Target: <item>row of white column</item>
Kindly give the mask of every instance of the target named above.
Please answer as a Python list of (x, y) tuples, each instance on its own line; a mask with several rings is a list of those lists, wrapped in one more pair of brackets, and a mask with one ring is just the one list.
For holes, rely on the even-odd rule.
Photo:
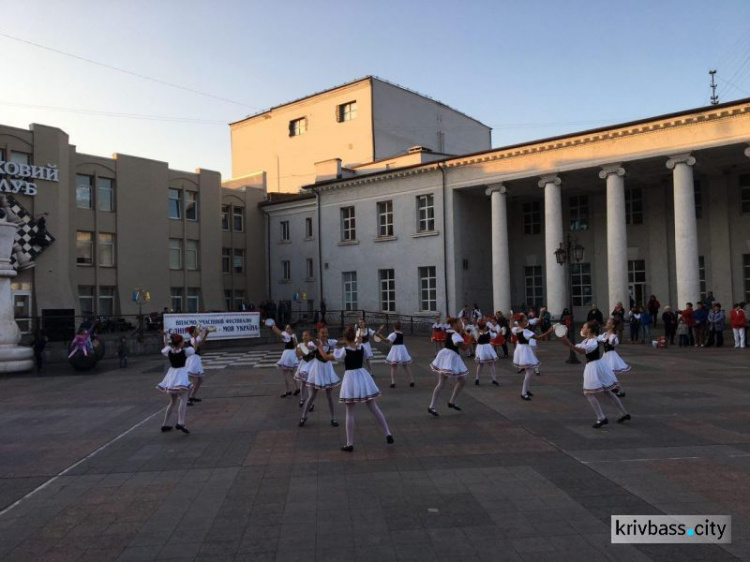
[[(679, 154), (668, 159), (666, 166), (673, 172), (675, 229), (675, 254), (678, 306), (697, 299), (700, 295), (697, 232), (692, 165), (697, 161), (691, 154)], [(607, 257), (609, 311), (619, 302), (629, 305), (625, 192), (625, 170), (620, 163), (602, 167), (598, 177), (606, 181)], [(564, 240), (562, 209), (561, 179), (558, 175), (542, 176), (537, 184), (544, 190), (545, 271), (546, 275), (545, 293), (547, 307), (553, 316), (558, 316), (568, 305), (568, 282), (565, 268), (557, 263), (554, 252)], [(508, 191), (505, 185), (498, 183), (488, 187), (485, 193), (491, 197), (493, 298), (495, 310), (507, 311), (511, 309), (510, 276), (510, 260), (508, 239), (507, 196)]]

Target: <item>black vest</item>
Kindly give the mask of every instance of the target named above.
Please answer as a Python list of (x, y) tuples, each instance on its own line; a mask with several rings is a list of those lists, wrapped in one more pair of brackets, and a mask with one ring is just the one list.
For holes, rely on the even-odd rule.
[(404, 337), (402, 333), (397, 333), (395, 334), (396, 336), (393, 345), (403, 345), (404, 341)]
[(455, 343), (453, 342), (452, 335), (457, 332), (452, 331), (448, 331), (447, 336), (445, 342), (445, 348), (449, 349), (454, 352), (458, 354), (459, 350)]
[(524, 336), (523, 331), (523, 329), (515, 334), (517, 339), (518, 344), (528, 344), (529, 340)]
[(491, 339), (491, 336), (489, 332), (485, 333), (481, 333), (477, 339), (477, 344), (489, 344)]
[(603, 343), (603, 345), (605, 353), (611, 351), (615, 350), (615, 346), (610, 343), (609, 340), (605, 340)]
[(345, 370), (354, 370), (359, 369), (363, 367), (364, 357), (364, 349), (361, 348), (354, 350), (348, 348), (345, 350), (346, 354), (344, 360)]
[(366, 343), (369, 342), (369, 330), (365, 328), (361, 333), (361, 341), (362, 343)]
[(284, 342), (284, 349), (287, 350), (291, 350), (295, 349), (295, 344), (294, 339), (290, 339), (288, 342)]
[(596, 348), (596, 349), (591, 351), (591, 352), (585, 354), (586, 360), (587, 363), (601, 359), (600, 358), (600, 349), (598, 344)]
[[(315, 358), (321, 362), (325, 363), (329, 361), (321, 355), (319, 348), (318, 350), (316, 346), (316, 349), (314, 353)], [(322, 346), (324, 350), (328, 353), (330, 353), (330, 348), (326, 342)]]
[(176, 368), (181, 368), (185, 367), (187, 359), (186, 351), (183, 349), (178, 352), (169, 351), (168, 356), (171, 367)]
[(308, 362), (312, 360), (316, 357), (316, 351), (318, 350), (309, 350), (309, 348), (305, 348), (308, 349), (308, 353), (304, 354), (303, 353), (302, 359), (303, 361)]

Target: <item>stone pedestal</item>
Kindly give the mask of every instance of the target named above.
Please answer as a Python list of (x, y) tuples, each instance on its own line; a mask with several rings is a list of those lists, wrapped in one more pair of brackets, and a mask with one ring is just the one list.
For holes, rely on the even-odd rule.
[(16, 272), (10, 262), (10, 258), (13, 246), (17, 225), (0, 218), (0, 373), (29, 371), (34, 367), (33, 350), (28, 347), (22, 347), (18, 345), (21, 338), (21, 334), (14, 318), (13, 301), (11, 291), (11, 278), (15, 276)]

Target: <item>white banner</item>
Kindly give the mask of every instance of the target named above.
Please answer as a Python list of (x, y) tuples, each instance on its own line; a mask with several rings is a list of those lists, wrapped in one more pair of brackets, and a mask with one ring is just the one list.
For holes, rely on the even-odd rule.
[(195, 313), (165, 314), (163, 318), (164, 330), (168, 333), (175, 333), (186, 334), (187, 327), (198, 326), (202, 329), (212, 325), (217, 330), (209, 334), (209, 340), (222, 340), (260, 337), (260, 312), (226, 312), (224, 313)]

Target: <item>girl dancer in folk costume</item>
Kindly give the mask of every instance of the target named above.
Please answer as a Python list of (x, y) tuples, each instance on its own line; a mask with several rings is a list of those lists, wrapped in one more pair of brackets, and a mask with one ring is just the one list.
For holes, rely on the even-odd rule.
[[(615, 374), (616, 376), (630, 370), (630, 366), (622, 360), (615, 348), (619, 343), (618, 333), (620, 321), (613, 318), (609, 318), (605, 326), (605, 333), (598, 337), (599, 341), (603, 343), (604, 353), (602, 360)], [(618, 397), (625, 397), (626, 394), (620, 383), (618, 387), (615, 391)]]
[(308, 390), (308, 396), (304, 406), (302, 416), (298, 424), (302, 428), (307, 420), (308, 412), (312, 410), (312, 406), (319, 390), (325, 390), (331, 417), (331, 425), (335, 427), (340, 426), (335, 418), (334, 403), (332, 393), (332, 389), (340, 384), (340, 380), (336, 374), (330, 361), (334, 360), (333, 351), (337, 344), (337, 340), (328, 338), (328, 329), (324, 327), (318, 331), (318, 339), (314, 342), (316, 346), (315, 355), (307, 374), (306, 383)]
[(372, 374), (371, 359), (373, 355), (370, 340), (369, 342), (371, 336), (375, 335), (375, 331), (367, 327), (364, 319), (360, 318), (358, 321), (358, 326), (356, 331), (356, 335), (360, 340), (364, 353), (365, 363), (368, 371)]
[(431, 327), (432, 331), (431, 340), (434, 344), (435, 348), (435, 355), (443, 348), (446, 336), (446, 332), (447, 326), (441, 321), (441, 317), (439, 315), (435, 317), (435, 321)]
[[(294, 378), (294, 374), (298, 366), (298, 360), (296, 352), (297, 339), (291, 326), (287, 324), (283, 333), (275, 324), (270, 327), (274, 333), (280, 337), (284, 345), (284, 349), (280, 359), (276, 364), (277, 369), (281, 370), (283, 374), (285, 386), (285, 392), (279, 397), (286, 398), (294, 394), (295, 396), (299, 394), (300, 390), (297, 386), (297, 382)], [(294, 391), (290, 390), (290, 387), (294, 387)]]
[[(302, 332), (302, 342), (297, 345), (295, 350), (299, 363), (294, 376), (295, 381), (300, 385), (301, 391), (299, 405), (300, 409), (303, 406), (308, 394), (307, 387), (305, 383), (309, 370), (313, 363), (315, 357), (316, 345), (311, 338), (309, 329)], [(309, 411), (313, 410), (315, 404), (312, 404)]]
[(491, 341), (496, 335), (484, 321), (480, 321), (478, 328), (476, 340), (477, 342), (475, 360), (477, 364), (476, 372), (475, 385), (479, 385), (479, 377), (482, 369), (485, 364), (490, 365), (491, 380), (493, 385), (499, 386), (496, 378), (495, 367), (495, 362), (499, 359), (492, 345)]
[(440, 393), (443, 388), (448, 377), (455, 377), (456, 383), (448, 407), (460, 411), (461, 409), (454, 403), (464, 386), (468, 370), (460, 356), (460, 350), (468, 348), (465, 342), (461, 330), (462, 323), (459, 319), (448, 317), (445, 322), (449, 325), (446, 335), (445, 347), (438, 354), (430, 365), (431, 370), (437, 373), (437, 384), (433, 392), (432, 399), (427, 412), (435, 417), (439, 415), (435, 409), (435, 405)]
[(208, 330), (205, 329), (199, 332), (196, 326), (190, 326), (187, 330), (189, 337), (189, 343), (195, 352), (187, 358), (186, 368), (192, 386), (189, 396), (188, 406), (193, 406), (194, 404), (202, 401), (202, 399), (196, 397), (197, 392), (202, 384), (204, 376), (204, 371), (200, 354), (200, 348), (202, 344), (208, 336)]
[(622, 423), (631, 419), (620, 400), (612, 391), (618, 388), (619, 384), (614, 373), (600, 357), (598, 336), (599, 332), (599, 324), (595, 320), (585, 323), (580, 331), (583, 341), (574, 346), (565, 336), (559, 340), (568, 348), (586, 356), (586, 365), (583, 380), (583, 392), (597, 416), (597, 420), (592, 427), (599, 428), (609, 423), (596, 396), (603, 393), (611, 399), (622, 415), (616, 421)]
[[(390, 388), (396, 388), (395, 375), (398, 366), (401, 365), (409, 377), (410, 381), (409, 387), (415, 387), (414, 379), (409, 365), (412, 360), (404, 343), (404, 336), (401, 330), (401, 322), (394, 322), (394, 331), (384, 339), (391, 344), (391, 348), (386, 358), (386, 362), (390, 364), (391, 368), (391, 381)], [(379, 335), (382, 336), (382, 330), (385, 326), (381, 326), (379, 330)]]
[(179, 399), (176, 429), (185, 433), (190, 433), (185, 426), (185, 418), (188, 401), (188, 396), (191, 385), (186, 366), (188, 358), (196, 353), (192, 347), (185, 347), (183, 338), (180, 334), (174, 333), (168, 337), (164, 334), (164, 347), (160, 353), (169, 359), (170, 367), (161, 383), (156, 386), (157, 389), (168, 394), (170, 398), (170, 402), (166, 410), (161, 432), (166, 432), (172, 430), (169, 419)]
[[(514, 351), (513, 362), (518, 369), (525, 371), (524, 381), (522, 387), (521, 398), (528, 401), (533, 395), (529, 390), (530, 381), (536, 369), (538, 369), (540, 363), (535, 354), (534, 350), (530, 344), (537, 336), (532, 331), (528, 329), (528, 318), (523, 314), (519, 314), (517, 317), (518, 326), (512, 328), (512, 332), (515, 336), (517, 340)], [(547, 332), (540, 334), (538, 337), (543, 337), (552, 331), (552, 328)]]
[(333, 354), (337, 361), (344, 361), (345, 371), (340, 389), (339, 402), (346, 404), (346, 429), (347, 443), (341, 450), (349, 453), (354, 450), (355, 407), (357, 403), (365, 402), (371, 413), (380, 424), (385, 433), (387, 443), (391, 445), (394, 441), (387, 424), (386, 418), (375, 401), (381, 394), (370, 373), (363, 368), (364, 360), (364, 349), (361, 344), (360, 339), (353, 327), (348, 327), (344, 333), (345, 347), (336, 349)]

